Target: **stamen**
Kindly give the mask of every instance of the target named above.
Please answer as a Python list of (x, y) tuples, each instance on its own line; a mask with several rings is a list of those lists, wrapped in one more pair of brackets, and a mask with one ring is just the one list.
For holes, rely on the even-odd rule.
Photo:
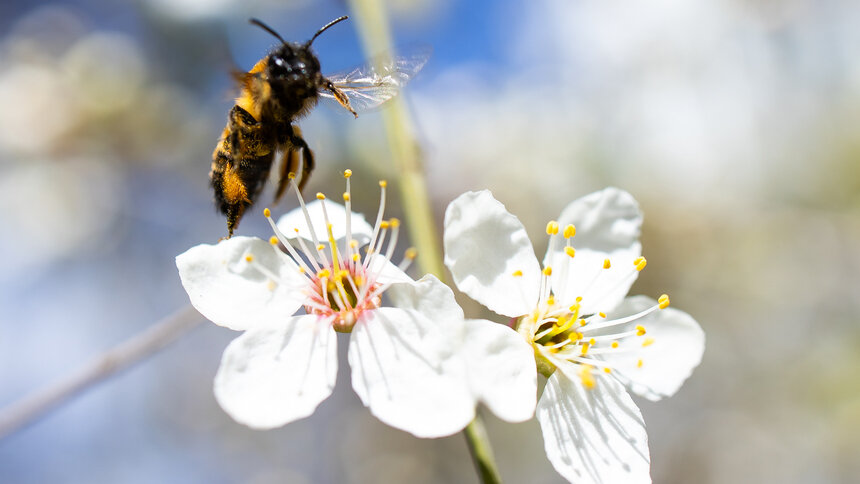
[[(378, 236), (383, 219), (386, 199), (386, 189), (387, 183), (384, 179), (379, 182), (380, 190), (380, 203), (374, 228), (368, 248), (368, 259), (376, 243), (377, 236)], [(366, 266), (366, 260), (365, 262), (365, 268)]]
[(655, 339), (650, 337), (644, 340), (642, 344), (642, 347), (646, 347), (649, 346), (655, 342)]
[(639, 257), (633, 261), (633, 263), (637, 271), (642, 271), (645, 267), (647, 263), (646, 259), (641, 256)]
[(660, 305), (654, 305), (638, 313), (625, 317), (613, 320), (607, 320), (602, 322), (591, 324), (584, 330), (588, 331), (605, 328), (630, 322), (640, 318), (658, 309)]
[(603, 267), (604, 269), (608, 269), (611, 267), (610, 258), (609, 260), (608, 258), (604, 260)]
[(669, 306), (670, 303), (669, 298), (667, 294), (662, 294), (658, 300), (658, 305), (660, 309), (664, 309)]
[(411, 264), (417, 256), (417, 251), (414, 247), (410, 247), (405, 251), (404, 255), (404, 259), (400, 263), (399, 267), (402, 271), (406, 271)]
[(522, 271), (520, 270), (515, 270), (512, 274), (513, 277), (522, 277), (523, 275)]
[(575, 249), (571, 246), (566, 246), (565, 249), (565, 253), (571, 258), (575, 257)]
[(591, 372), (592, 367), (587, 365), (583, 365), (579, 372), (579, 375), (582, 383), (585, 387), (589, 389), (593, 389), (596, 385), (596, 381)]
[(576, 227), (572, 224), (568, 224), (565, 228), (563, 234), (564, 239), (569, 239), (575, 236), (576, 232)]
[[(265, 209), (264, 214), (274, 233), (277, 238), (284, 246), (292, 258), (306, 274), (317, 272), (320, 268), (313, 258), (308, 258), (314, 268), (312, 271), (305, 263), (303, 259), (296, 251), (289, 242), (289, 240), (280, 230), (272, 218), (271, 213), (269, 209)], [(299, 240), (301, 242), (300, 237)]]
[(558, 234), (559, 230), (559, 225), (557, 221), (549, 221), (547, 224), (546, 229), (546, 233), (549, 235), (554, 235)]

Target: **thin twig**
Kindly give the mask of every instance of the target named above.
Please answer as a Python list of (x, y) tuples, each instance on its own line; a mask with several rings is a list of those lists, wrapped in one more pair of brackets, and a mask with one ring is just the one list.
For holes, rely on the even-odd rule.
[(94, 385), (103, 381), (112, 375), (127, 368), (153, 354), (179, 337), (202, 321), (203, 317), (189, 305), (181, 309), (128, 340), (107, 351), (86, 365), (56, 382), (32, 393), (0, 410), (0, 439), (6, 437), (43, 416), (53, 409)]

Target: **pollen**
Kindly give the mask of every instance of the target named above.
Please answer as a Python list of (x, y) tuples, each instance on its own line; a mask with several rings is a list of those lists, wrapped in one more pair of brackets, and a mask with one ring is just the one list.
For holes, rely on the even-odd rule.
[(605, 269), (609, 269), (611, 266), (610, 261), (608, 258), (604, 260), (603, 267)]
[(575, 236), (576, 232), (576, 229), (574, 225), (570, 224), (568, 224), (565, 228), (563, 234), (564, 239), (569, 239)]
[(642, 359), (639, 359), (637, 363), (637, 367), (640, 368), (642, 368), (644, 363)]
[(324, 194), (322, 192), (318, 192), (316, 195), (316, 198), (319, 200), (324, 200), (326, 198)]
[(580, 378), (584, 386), (589, 389), (593, 389), (596, 385), (596, 381), (591, 373), (591, 366), (583, 366), (579, 373)]
[(524, 275), (523, 274), (521, 270), (517, 270), (512, 273), (512, 276), (516, 277), (520, 277)]
[(642, 271), (645, 267), (647, 263), (646, 259), (645, 258), (641, 256), (634, 260), (634, 264), (637, 271)]
[(606, 367), (605, 366), (604, 371), (605, 373), (610, 374), (612, 370), (610, 369), (612, 368)]
[(264, 217), (268, 218), (271, 216), (271, 212), (269, 208), (264, 208), (263, 213)]
[(565, 254), (572, 258), (575, 257), (575, 252), (576, 252), (574, 248), (570, 246), (566, 246), (565, 249)]
[(617, 341), (613, 341), (611, 344), (612, 349), (613, 348), (617, 348), (619, 347), (619, 343)]
[(586, 343), (582, 343), (582, 347), (581, 352), (582, 355), (586, 355), (589, 349), (590, 345), (588, 342), (584, 342)]
[(598, 314), (600, 317), (605, 319), (607, 316), (605, 312), (599, 312)]
[(346, 169), (343, 174), (344, 178), (350, 178), (352, 175), (352, 170), (350, 169)]
[(584, 319), (579, 319), (579, 322), (580, 326), (585, 326), (587, 323), (588, 322)]
[(548, 266), (543, 269), (543, 274), (547, 276), (551, 276), (552, 274), (552, 267), (550, 266)]
[(247, 262), (253, 262), (254, 258), (253, 255), (249, 254), (245, 256), (246, 263)]
[(642, 344), (642, 347), (646, 347), (652, 345), (655, 341), (655, 339), (649, 337), (644, 340)]
[(645, 330), (644, 326), (640, 325), (636, 325), (635, 328), (637, 332), (637, 336), (642, 336), (646, 334), (646, 330)]
[(658, 300), (658, 304), (660, 309), (664, 309), (669, 306), (670, 302), (669, 297), (667, 294), (662, 294)]
[(595, 338), (591, 338), (589, 341), (589, 345), (592, 346), (594, 346), (596, 344), (596, 340)]
[(547, 224), (546, 229), (546, 233), (549, 235), (554, 235), (558, 234), (559, 230), (559, 225), (557, 221), (549, 221)]

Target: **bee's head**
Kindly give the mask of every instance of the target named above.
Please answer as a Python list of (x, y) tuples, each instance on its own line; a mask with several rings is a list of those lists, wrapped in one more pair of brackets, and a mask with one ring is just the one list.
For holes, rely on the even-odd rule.
[(317, 31), (310, 40), (303, 44), (286, 42), (278, 33), (257, 19), (251, 19), (250, 22), (262, 28), (280, 40), (283, 44), (269, 55), (266, 75), (269, 81), (275, 89), (282, 90), (300, 98), (308, 98), (315, 97), (318, 83), (322, 78), (318, 59), (311, 50), (311, 44), (325, 30), (339, 22), (347, 19), (347, 16), (342, 16), (330, 22)]
[(266, 72), (268, 80), (274, 89), (290, 93), (300, 98), (314, 97), (316, 93), (318, 79), (320, 75), (320, 65), (318, 60), (311, 50), (310, 46), (291, 43), (285, 43), (269, 55)]

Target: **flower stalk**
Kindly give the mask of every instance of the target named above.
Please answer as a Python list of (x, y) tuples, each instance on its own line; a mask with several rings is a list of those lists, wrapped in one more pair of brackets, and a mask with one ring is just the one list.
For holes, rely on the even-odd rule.
[[(413, 134), (413, 124), (401, 97), (396, 97), (389, 102), (382, 114), (393, 162), (399, 174), (399, 184), (405, 212), (409, 219), (410, 237), (420, 256), (417, 261), (421, 271), (435, 275), (442, 281), (446, 280), (437, 230), (435, 225), (425, 178), (420, 148)], [(368, 58), (379, 52), (392, 52), (391, 36), (386, 9), (380, 0), (350, 0), (350, 6), (355, 15), (361, 40)], [(501, 481), (480, 413), (463, 431), (476, 469), (483, 483), (497, 483)]]

